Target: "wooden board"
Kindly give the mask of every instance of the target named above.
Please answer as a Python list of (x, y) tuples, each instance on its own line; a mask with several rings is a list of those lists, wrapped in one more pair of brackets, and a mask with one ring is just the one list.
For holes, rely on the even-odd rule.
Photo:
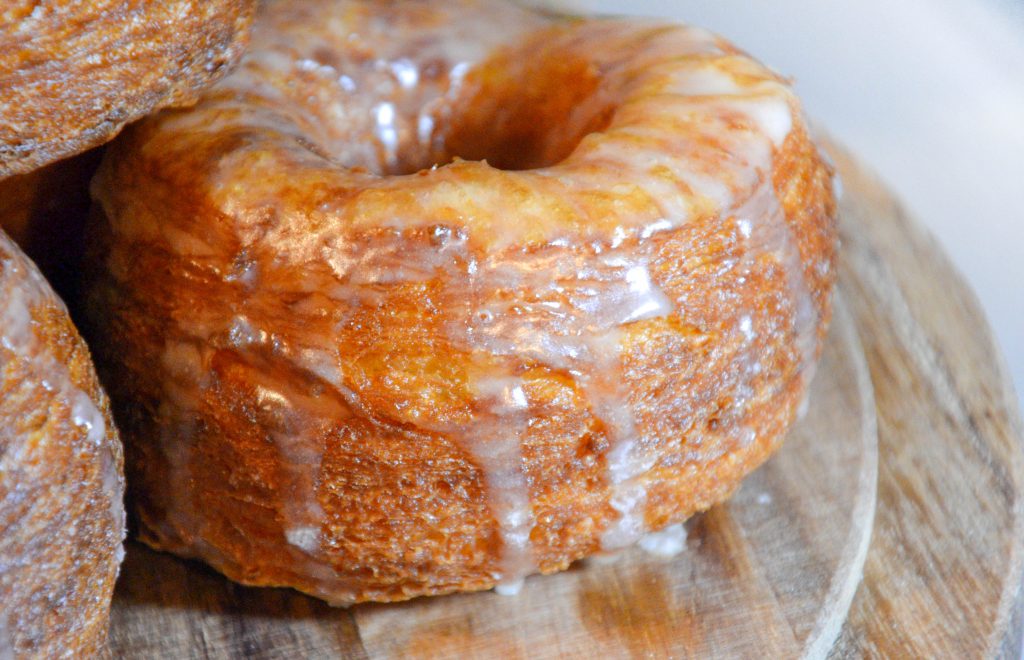
[(843, 250), (839, 306), (822, 365), (813, 383), (809, 410), (778, 455), (746, 481), (732, 500), (691, 521), (686, 551), (667, 561), (633, 550), (612, 561), (587, 561), (560, 575), (530, 578), (517, 598), (479, 593), (339, 610), (288, 590), (236, 586), (205, 567), (130, 545), (115, 599), (110, 644), (115, 657), (551, 657), (571, 655), (596, 657), (691, 656), (749, 657), (984, 656), (1019, 654), (1019, 587), (1021, 580), (1021, 433), (1012, 393), (976, 303), (934, 244), (910, 222), (886, 189), (838, 149), (832, 150), (847, 189), (842, 206)]

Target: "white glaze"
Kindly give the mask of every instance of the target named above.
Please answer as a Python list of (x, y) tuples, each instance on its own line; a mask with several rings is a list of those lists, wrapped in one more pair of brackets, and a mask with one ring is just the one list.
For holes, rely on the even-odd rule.
[(263, 385), (256, 385), (256, 404), (274, 421), (268, 430), (281, 457), (280, 465), (285, 469), (286, 477), (283, 481), (282, 508), (285, 524), (284, 533), (289, 544), (300, 551), (298, 559), (310, 568), (313, 574), (321, 574), (328, 580), (333, 574), (333, 569), (323, 564), (321, 527), (326, 519), (318, 498), (318, 486), (323, 449), (316, 440), (318, 430), (316, 422), (295, 411), (305, 407), (302, 396), (295, 392), (280, 392)]
[(806, 416), (809, 410), (810, 394), (809, 390), (803, 393), (797, 406), (796, 415), (797, 420), (803, 420)]
[(521, 591), (525, 581), (524, 578), (512, 581), (507, 581), (499, 582), (494, 588), (495, 593), (502, 596), (513, 596), (518, 595)]
[[(593, 414), (605, 423), (612, 445), (606, 457), (612, 491), (611, 504), (620, 514), (619, 520), (601, 536), (605, 550), (620, 548), (635, 542), (645, 529), (639, 513), (645, 498), (645, 487), (639, 478), (653, 465), (654, 457), (642, 451), (631, 408), (618, 377), (619, 344), (618, 328), (627, 324), (672, 313), (672, 304), (651, 279), (644, 254), (613, 249), (603, 253), (594, 264), (588, 258), (575, 262), (561, 253), (550, 258), (540, 255), (529, 261), (492, 260), (479, 265), (472, 279), (478, 289), (496, 292), (492, 300), (468, 310), (469, 325), (453, 324), (453, 337), (495, 355), (526, 357), (558, 369), (568, 370), (589, 396)], [(500, 292), (524, 288), (534, 293), (529, 304), (513, 298), (511, 303)]]
[(686, 549), (687, 532), (683, 523), (669, 525), (658, 531), (645, 534), (639, 541), (639, 547), (651, 555), (664, 559), (672, 558)]
[(749, 222), (750, 229), (741, 228), (741, 232), (750, 234), (745, 258), (749, 260), (764, 252), (773, 254), (783, 271), (789, 295), (786, 303), (790, 306), (795, 346), (798, 352), (798, 368), (805, 383), (809, 382), (817, 344), (817, 315), (796, 239), (771, 183), (766, 181), (735, 211), (735, 216)]
[(501, 571), (495, 578), (498, 582), (496, 589), (503, 594), (518, 593), (525, 576), (536, 570), (536, 562), (532, 555), (530, 536), (535, 520), (530, 502), (530, 495), (523, 467), (521, 447), (528, 420), (529, 404), (520, 379), (512, 377), (489, 377), (474, 381), (476, 392), (490, 410), (477, 416), (466, 431), (462, 446), (468, 450), (476, 465), (481, 469), (489, 494), (489, 505), (497, 521), (503, 544)]
[[(319, 482), (324, 449), (321, 443), (323, 425), (341, 419), (346, 413), (327, 399), (299, 391), (278, 381), (262, 381), (256, 373), (254, 402), (266, 421), (265, 428), (280, 457), (278, 464), (284, 471), (280, 496), (283, 535), (296, 572), (314, 581), (319, 594), (334, 605), (347, 606), (354, 601), (352, 590), (345, 580), (339, 579), (324, 550), (322, 530), (326, 515), (319, 501)], [(194, 445), (200, 428), (197, 422), (203, 414), (203, 397), (213, 384), (209, 376), (210, 355), (219, 347), (231, 348), (244, 358), (252, 358), (269, 349), (282, 351), (283, 357), (297, 367), (319, 374), (340, 390), (345, 389), (329, 355), (317, 349), (292, 349), (279, 344), (269, 332), (254, 325), (245, 314), (235, 314), (220, 320), (194, 318), (190, 328), (192, 342), (168, 343), (161, 358), (170, 376), (163, 384), (165, 400), (160, 409), (162, 434), (161, 443), (169, 469), (168, 477), (175, 492), (189, 493), (193, 474)], [(200, 505), (186, 495), (170, 501), (164, 531), (174, 537), (189, 539), (209, 558), (230, 561), (221, 550), (202, 541), (202, 521), (195, 508)]]
[[(618, 380), (618, 330), (622, 325), (672, 314), (673, 304), (653, 282), (647, 264), (646, 252), (597, 246), (598, 259), (586, 252), (570, 259), (562, 252), (475, 261), (468, 254), (464, 235), (445, 232), (434, 249), (419, 251), (402, 241), (361, 252), (358, 258), (338, 257), (334, 270), (356, 285), (432, 278), (439, 269), (450, 272), (455, 281), (468, 280), (468, 290), (490, 292), (488, 299), (478, 300), (456, 290), (449, 304), (450, 333), (455, 342), (493, 355), (532, 359), (552, 367), (570, 371), (590, 397), (593, 413), (605, 423), (614, 445), (607, 458), (614, 493), (610, 502), (622, 517), (603, 536), (605, 550), (633, 544), (645, 530), (638, 512), (645, 499), (645, 486), (637, 480), (653, 465), (654, 458), (641, 452), (631, 410)], [(482, 471), (490, 490), (490, 503), (505, 542), (501, 585), (515, 584), (535, 569), (528, 546), (529, 529), (533, 525), (525, 476), (521, 473), (520, 434), (528, 419), (522, 409), (525, 398), (515, 379), (496, 377), (476, 383), (485, 412), (465, 429), (436, 429), (454, 434)], [(531, 302), (525, 302), (510, 294), (523, 288), (532, 292)], [(361, 294), (346, 287), (343, 299), (358, 299)]]

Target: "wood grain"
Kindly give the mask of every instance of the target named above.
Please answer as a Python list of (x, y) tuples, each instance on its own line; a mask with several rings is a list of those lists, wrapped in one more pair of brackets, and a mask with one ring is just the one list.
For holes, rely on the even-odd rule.
[(873, 539), (866, 563), (864, 581), (833, 652), (833, 657), (1020, 657), (1021, 636), (1019, 610), (1022, 560), (1022, 428), (1007, 374), (978, 303), (932, 238), (918, 227), (882, 183), (839, 147), (831, 149), (847, 191), (842, 204), (841, 286), (852, 306), (871, 372), (878, 409), (880, 465), (878, 502)]
[(779, 454), (746, 481), (732, 500), (689, 522), (688, 550), (671, 560), (656, 560), (635, 549), (612, 561), (586, 561), (559, 575), (530, 578), (518, 598), (479, 593), (339, 610), (288, 590), (246, 588), (233, 584), (203, 566), (130, 545), (115, 601), (110, 646), (115, 657), (277, 658), (294, 657), (659, 657), (664, 655), (734, 657), (1020, 657), (1020, 591), (1022, 560), (1022, 428), (1005, 372), (976, 302), (935, 244), (908, 217), (884, 186), (838, 147), (831, 148), (847, 192), (842, 202), (841, 300), (823, 364), (813, 384), (809, 411)]

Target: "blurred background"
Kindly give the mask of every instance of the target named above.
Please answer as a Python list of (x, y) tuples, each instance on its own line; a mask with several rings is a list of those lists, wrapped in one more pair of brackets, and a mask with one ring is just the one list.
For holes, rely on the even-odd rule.
[(713, 29), (788, 77), (794, 77), (807, 112), (881, 175), (920, 222), (936, 235), (980, 299), (1003, 350), (1020, 398), (1024, 404), (1024, 221), (1024, 0), (859, 0), (750, 2), (746, 0), (568, 0), (561, 5), (594, 12), (669, 16)]

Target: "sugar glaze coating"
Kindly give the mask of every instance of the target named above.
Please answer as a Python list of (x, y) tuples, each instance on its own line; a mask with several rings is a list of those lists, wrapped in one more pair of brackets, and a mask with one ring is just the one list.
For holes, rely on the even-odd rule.
[(89, 304), (95, 338), (124, 427), (144, 540), (156, 547), (203, 559), (240, 582), (291, 586), (339, 604), (499, 586), (511, 592), (526, 574), (559, 570), (593, 551), (618, 549), (722, 499), (779, 444), (807, 385), (829, 314), (835, 243), (831, 174), (807, 136), (795, 98), (783, 80), (715, 36), (695, 28), (652, 21), (553, 18), (500, 2), (363, 3), (336, 1), (265, 4), (243, 63), (189, 111), (162, 113), (132, 129), (108, 154), (93, 189), (99, 207)]

